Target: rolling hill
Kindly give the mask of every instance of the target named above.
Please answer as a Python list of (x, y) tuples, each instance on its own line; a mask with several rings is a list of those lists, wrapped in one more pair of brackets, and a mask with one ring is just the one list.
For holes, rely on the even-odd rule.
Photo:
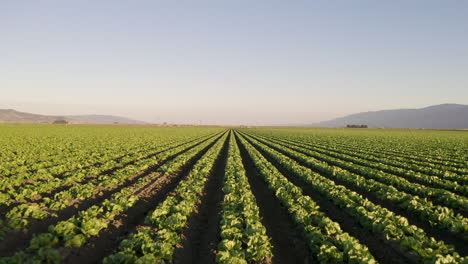
[(415, 128), (438, 129), (468, 129), (468, 105), (454, 104), (441, 104), (418, 109), (403, 109), (389, 110), (373, 111), (354, 114), (339, 118), (310, 125), (308, 126), (319, 127), (344, 127), (349, 124), (364, 124), (369, 127), (378, 128)]
[(120, 124), (148, 124), (148, 123), (141, 121), (118, 116), (106, 115), (72, 115), (70, 116), (65, 116), (68, 118), (75, 120), (77, 120), (89, 123), (111, 124), (117, 123)]
[(104, 124), (147, 124), (146, 122), (140, 121), (118, 116), (104, 115), (69, 115), (71, 116), (64, 115), (60, 116), (35, 114), (17, 111), (12, 109), (0, 109), (0, 122), (7, 123), (52, 123), (57, 120), (62, 119), (66, 120), (70, 123), (75, 124), (91, 123)]

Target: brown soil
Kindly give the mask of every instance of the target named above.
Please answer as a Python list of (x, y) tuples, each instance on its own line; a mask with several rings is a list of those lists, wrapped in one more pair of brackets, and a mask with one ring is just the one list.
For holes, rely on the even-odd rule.
[(215, 263), (215, 255), (217, 246), (220, 240), (220, 227), (222, 204), (221, 205), (224, 195), (222, 189), (224, 181), (224, 175), (228, 152), (229, 139), (227, 139), (219, 156), (216, 161), (206, 184), (195, 213), (189, 219), (187, 227), (182, 234), (182, 241), (178, 248), (174, 251), (174, 263), (195, 263), (206, 264)]
[[(343, 181), (322, 173), (320, 173), (323, 176), (328, 178), (332, 180), (337, 184), (345, 186), (346, 188), (359, 194), (366, 198), (370, 201), (399, 215), (403, 216), (408, 219), (409, 223), (417, 226), (424, 230), (428, 236), (433, 237), (438, 240), (444, 241), (448, 244), (453, 246), (458, 253), (463, 256), (468, 256), (468, 247), (466, 247), (466, 243), (463, 237), (452, 234), (447, 231), (443, 230), (433, 227), (426, 221), (422, 220), (413, 214), (412, 214), (407, 211), (400, 208), (395, 204), (389, 201), (383, 200), (378, 197), (375, 193), (366, 191), (366, 190), (351, 185)], [(315, 170), (311, 167), (304, 163), (284, 153), (283, 154), (299, 163), (301, 165), (309, 168), (319, 173), (319, 172)]]
[[(184, 145), (188, 144), (192, 142), (201, 139), (198, 138), (191, 140), (163, 150), (149, 154), (145, 157), (128, 162), (104, 171), (98, 174), (85, 177), (82, 181), (72, 184), (63, 185), (59, 187), (49, 191), (42, 193), (36, 195), (27, 200), (23, 201), (16, 202), (8, 206), (0, 208), (0, 219), (5, 219), (5, 214), (9, 211), (14, 207), (24, 203), (30, 202), (39, 203), (43, 202), (43, 198), (49, 198), (60, 192), (67, 190), (76, 184), (85, 184), (91, 180), (103, 175), (109, 175), (118, 170), (135, 163), (139, 160), (144, 159), (150, 158), (159, 154), (165, 151)], [(219, 133), (205, 139), (203, 142), (220, 134)], [(115, 159), (118, 160), (122, 159), (124, 156)], [(63, 176), (64, 173), (60, 174)], [(20, 186), (16, 188), (21, 188)]]
[[(298, 177), (292, 174), (272, 159), (264, 152), (254, 145), (255, 148), (271, 163), (291, 182), (302, 189), (304, 194), (312, 198), (319, 206), (321, 211), (325, 213), (330, 219), (339, 224), (343, 231), (347, 232), (369, 248), (369, 250), (379, 263), (416, 263), (413, 257), (400, 250), (393, 243), (387, 243), (382, 235), (373, 234), (362, 227), (357, 220), (356, 220), (344, 210), (335, 205), (334, 203), (322, 195), (310, 185), (304, 182)], [(252, 143), (247, 137), (246, 139), (251, 143)]]
[[(129, 178), (122, 184), (114, 188), (103, 191), (93, 198), (82, 200), (78, 203), (56, 212), (56, 216), (50, 217), (44, 220), (31, 220), (28, 229), (23, 231), (13, 231), (8, 233), (0, 243), (0, 257), (8, 256), (19, 250), (26, 248), (29, 244), (29, 240), (32, 238), (33, 234), (48, 232), (49, 225), (53, 225), (60, 221), (66, 220), (76, 214), (80, 211), (85, 210), (94, 205), (102, 202), (124, 188), (135, 184), (140, 178), (145, 177), (155, 172), (159, 167), (173, 159), (177, 156), (209, 139), (206, 140), (189, 147), (173, 155), (165, 160), (158, 162), (158, 164), (138, 174), (134, 175)], [(209, 147), (215, 143), (212, 143), (201, 152), (207, 151)], [(218, 138), (221, 136), (217, 134)]]
[(271, 242), (273, 246), (272, 252), (273, 254), (272, 263), (310, 263), (316, 261), (309, 251), (302, 227), (296, 225), (285, 207), (281, 205), (274, 192), (270, 190), (267, 184), (258, 173), (254, 164), (243, 145), (238, 142), (243, 162), (252, 191), (259, 207), (262, 224), (266, 227), (267, 235), (271, 238)]
[[(356, 154), (345, 153), (341, 153), (334, 149), (331, 150), (324, 147), (318, 146), (316, 150), (307, 145), (302, 145), (297, 142), (290, 142), (280, 139), (272, 138), (277, 144), (286, 145), (293, 145), (299, 147), (305, 148), (311, 151), (317, 152), (323, 155), (336, 159), (340, 159), (347, 162), (354, 162), (352, 158), (356, 158), (368, 161), (374, 163), (377, 161), (364, 157), (362, 157)], [(420, 179), (406, 177), (404, 174), (396, 172), (390, 169), (382, 168), (372, 164), (362, 164), (361, 161), (357, 161), (356, 164), (360, 166), (371, 168), (375, 170), (380, 170), (386, 173), (394, 175), (406, 180), (409, 182), (418, 184), (426, 186), (432, 188), (436, 188), (445, 190), (462, 196), (466, 195), (460, 190), (454, 190), (446, 187), (439, 184), (431, 183), (426, 182)], [(334, 156), (334, 154), (343, 154), (352, 157), (340, 158)], [(399, 167), (395, 165), (387, 164), (387, 166), (400, 169), (407, 171), (407, 169)], [(359, 174), (359, 170), (351, 170), (348, 168), (345, 169), (358, 174)], [(311, 155), (304, 151), (294, 149), (297, 151), (302, 153), (306, 155)], [(468, 211), (461, 211), (466, 218), (468, 215)], [(318, 157), (313, 157), (317, 159), (326, 162), (326, 161)], [(339, 165), (331, 164), (332, 165), (340, 167)], [(457, 208), (454, 209), (457, 210)]]
[(121, 215), (111, 222), (108, 228), (102, 231), (98, 237), (91, 238), (85, 246), (80, 248), (60, 248), (64, 259), (63, 263), (81, 264), (82, 263), (101, 263), (104, 258), (117, 250), (121, 241), (143, 224), (147, 214), (166, 198), (168, 194), (174, 190), (181, 180), (183, 180), (196, 162), (204, 154), (214, 145), (214, 142), (202, 150), (192, 159), (188, 161), (178, 173), (171, 175), (166, 175), (158, 178), (154, 181), (141, 188), (135, 193), (141, 198), (125, 214)]

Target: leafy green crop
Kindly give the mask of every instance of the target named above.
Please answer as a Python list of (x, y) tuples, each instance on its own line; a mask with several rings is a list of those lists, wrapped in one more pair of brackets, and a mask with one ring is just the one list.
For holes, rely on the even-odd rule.
[(221, 224), (221, 240), (218, 247), (217, 259), (218, 263), (248, 263), (265, 261), (271, 258), (272, 254), (271, 250), (272, 246), (266, 233), (266, 228), (262, 225), (258, 206), (252, 193), (243, 167), (239, 149), (233, 136), (231, 135), (230, 140), (228, 156), (225, 172), (225, 183), (223, 189), (225, 194), (223, 204), (223, 212)]
[[(226, 133), (197, 162), (183, 181), (177, 186), (172, 195), (169, 196), (148, 215), (145, 222), (146, 226), (136, 233), (131, 235), (120, 244), (120, 251), (106, 258), (103, 263), (123, 263), (120, 261), (128, 261), (138, 263), (144, 263), (149, 260), (163, 263), (172, 261), (175, 246), (181, 241), (180, 235), (183, 229), (187, 224), (188, 219), (195, 209), (204, 188), (205, 183), (210, 174), (215, 161), (219, 155), (227, 135)], [(185, 155), (181, 155), (163, 170), (167, 173), (171, 173), (177, 171), (176, 166), (180, 167), (186, 162), (187, 158)]]
[[(465, 245), (468, 240), (468, 133), (461, 131), (358, 129), (264, 128), (227, 129), (220, 127), (157, 127), (10, 125), (0, 124), (0, 240), (2, 251), (1, 263), (63, 263), (84, 252), (96, 253), (102, 247), (114, 254), (103, 259), (103, 263), (174, 263), (176, 249), (186, 246), (184, 234), (199, 217), (206, 217), (199, 210), (206, 198), (223, 191), (219, 228), (219, 240), (213, 252), (203, 252), (218, 263), (275, 263), (275, 242), (268, 235), (279, 231), (264, 227), (259, 211), (264, 205), (257, 202), (247, 176), (258, 176), (276, 197), (272, 201), (285, 208), (294, 226), (306, 242), (305, 252), (317, 263), (375, 263), (383, 257), (371, 254), (381, 245), (370, 245), (366, 240), (360, 241), (345, 231), (364, 231), (366, 236), (373, 236), (400, 258), (417, 263), (468, 263)], [(208, 180), (223, 176), (213, 172), (224, 146), (228, 146), (224, 175), (222, 190), (207, 189)], [(318, 201), (339, 210), (357, 226), (345, 225), (325, 208), (319, 207)], [(94, 249), (94, 243), (104, 242), (117, 229), (119, 248), (104, 244)], [(160, 187), (164, 194), (159, 204), (150, 204), (151, 198)], [(137, 220), (131, 213), (137, 211), (145, 214)], [(302, 182), (301, 187), (291, 183), (294, 178)], [(140, 208), (153, 208), (144, 213)], [(244, 163), (254, 167), (243, 168)]]
[[(443, 259), (452, 257), (458, 262), (462, 262), (466, 260), (451, 248), (441, 241), (437, 241), (427, 236), (423, 230), (414, 226), (410, 226), (405, 218), (401, 217), (386, 209), (372, 203), (360, 195), (348, 189), (343, 186), (337, 185), (329, 179), (299, 164), (294, 160), (278, 151), (281, 150), (290, 154), (298, 157), (302, 155), (283, 147), (277, 150), (269, 147), (275, 145), (272, 143), (266, 143), (262, 144), (252, 137), (248, 137), (248, 140), (269, 157), (276, 161), (293, 175), (301, 178), (311, 186), (318, 192), (331, 200), (340, 207), (345, 209), (349, 214), (358, 219), (361, 225), (373, 232), (379, 234), (383, 234), (386, 240), (400, 242), (401, 249), (412, 253), (419, 257), (421, 262), (430, 263), (436, 263), (439, 259)], [(341, 174), (342, 170), (334, 168), (329, 175), (337, 176)], [(354, 181), (358, 180), (358, 184), (365, 184), (354, 176)], [(305, 160), (310, 160), (310, 157), (304, 157)], [(263, 164), (270, 163), (265, 160)]]

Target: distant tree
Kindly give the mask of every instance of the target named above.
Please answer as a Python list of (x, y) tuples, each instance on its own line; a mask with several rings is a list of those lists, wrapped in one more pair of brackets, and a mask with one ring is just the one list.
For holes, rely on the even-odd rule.
[(54, 121), (53, 120), (53, 124), (68, 124), (68, 121), (63, 119), (58, 119)]
[(361, 125), (353, 124), (349, 124), (345, 126), (348, 128), (368, 128), (368, 126), (363, 124)]

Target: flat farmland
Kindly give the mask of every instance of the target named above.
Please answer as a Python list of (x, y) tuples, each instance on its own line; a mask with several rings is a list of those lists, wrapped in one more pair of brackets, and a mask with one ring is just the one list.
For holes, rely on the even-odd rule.
[(279, 128), (168, 127), (49, 125), (0, 125), (0, 263), (468, 263), (468, 131), (359, 129)]

